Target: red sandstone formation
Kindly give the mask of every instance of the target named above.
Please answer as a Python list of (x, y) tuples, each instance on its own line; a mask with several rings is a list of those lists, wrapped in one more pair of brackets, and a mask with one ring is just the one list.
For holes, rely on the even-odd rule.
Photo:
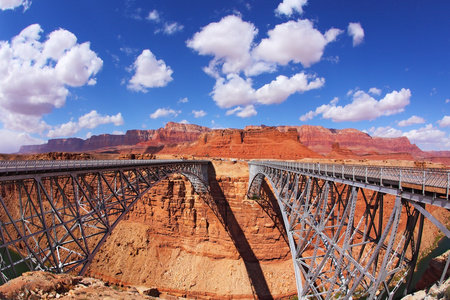
[(156, 130), (130, 130), (124, 135), (116, 135), (104, 134), (97, 136), (93, 136), (85, 140), (79, 138), (57, 139), (50, 139), (47, 144), (39, 145), (22, 146), (19, 153), (23, 154), (61, 151), (70, 152), (79, 152), (92, 151), (104, 148), (123, 146), (132, 146), (140, 143), (150, 146), (160, 146), (172, 143), (178, 143), (190, 141), (195, 141), (202, 133), (211, 130), (208, 128), (196, 125), (168, 122), (164, 128), (160, 128)]
[(400, 153), (410, 154), (416, 157), (425, 155), (416, 145), (411, 144), (406, 137), (392, 138), (388, 138), (372, 137), (365, 133), (355, 129), (344, 129), (340, 130), (334, 129), (327, 129), (321, 126), (302, 125), (304, 126), (281, 126), (277, 127), (280, 131), (285, 131), (291, 128), (295, 128), (298, 132), (300, 140), (304, 145), (314, 151), (323, 155), (327, 155), (333, 151), (333, 144), (338, 143), (341, 148), (345, 148), (357, 155), (364, 155), (379, 154), (383, 155), (390, 154), (402, 154)]
[(382, 160), (426, 161), (450, 165), (450, 151), (424, 152), (415, 145), (410, 143), (406, 137), (392, 138), (386, 138), (372, 137), (368, 134), (355, 129), (327, 129), (323, 127), (306, 125), (300, 126), (280, 126), (274, 127), (262, 126), (248, 126), (243, 129), (217, 129), (213, 130), (202, 126), (169, 122), (165, 127), (154, 130), (130, 130), (124, 135), (104, 135), (94, 136), (86, 140), (75, 138), (49, 140), (48, 144), (22, 147), (20, 153), (39, 153), (60, 151), (73, 152), (88, 152), (124, 154), (141, 153), (179, 155), (183, 156), (190, 155), (201, 157), (221, 157), (251, 159), (287, 159), (320, 158), (324, 156), (331, 159)]
[(194, 143), (179, 145), (172, 147), (166, 147), (159, 153), (174, 154), (186, 154), (204, 157), (221, 157), (251, 159), (289, 159), (318, 158), (323, 157), (307, 148), (303, 144), (299, 142), (298, 134), (294, 129), (282, 132), (273, 127), (264, 127), (260, 128), (247, 128), (244, 130), (233, 129), (215, 130), (204, 134)]
[[(113, 232), (94, 259), (89, 271), (89, 275), (115, 284), (138, 285), (157, 288), (159, 292), (188, 298), (207, 299), (287, 299), (296, 294), (293, 267), (284, 231), (280, 229), (281, 221), (273, 210), (268, 212), (254, 200), (246, 200), (247, 176), (241, 177), (248, 166), (242, 162), (233, 163), (217, 161), (215, 170), (211, 169), (209, 173), (212, 198), (204, 199), (195, 194), (190, 183), (180, 176), (176, 176), (162, 182), (150, 190), (146, 196), (135, 204), (132, 210)], [(268, 199), (274, 203), (275, 199)]]

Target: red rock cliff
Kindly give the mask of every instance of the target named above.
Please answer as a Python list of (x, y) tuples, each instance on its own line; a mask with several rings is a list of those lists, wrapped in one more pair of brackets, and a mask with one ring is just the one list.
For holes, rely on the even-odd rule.
[(243, 130), (237, 129), (230, 129), (216, 130), (202, 134), (196, 142), (186, 145), (181, 145), (174, 147), (165, 147), (161, 153), (176, 154), (187, 154), (205, 157), (221, 157), (251, 159), (299, 159), (307, 157), (317, 158), (322, 156), (307, 148), (300, 142), (297, 132), (293, 129), (282, 132), (273, 127), (251, 127)]
[[(119, 224), (95, 257), (88, 274), (111, 282), (156, 287), (160, 292), (197, 299), (255, 299), (255, 295), (264, 300), (271, 295), (276, 299), (287, 298), (296, 294), (296, 289), (291, 258), (284, 231), (280, 229), (281, 221), (273, 210), (264, 209), (256, 201), (245, 199), (248, 177), (236, 173), (246, 173), (247, 163), (216, 162), (216, 164), (226, 164), (217, 175), (213, 169), (209, 171), (212, 199), (203, 199), (195, 194), (190, 183), (180, 176), (171, 177), (153, 188), (148, 193)], [(275, 199), (268, 197), (268, 203), (276, 204)]]

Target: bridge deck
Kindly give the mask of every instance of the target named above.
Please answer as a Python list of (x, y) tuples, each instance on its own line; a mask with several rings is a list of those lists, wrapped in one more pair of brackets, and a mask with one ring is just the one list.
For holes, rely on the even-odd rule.
[(298, 172), (307, 175), (338, 181), (371, 189), (376, 189), (391, 194), (402, 194), (403, 197), (414, 201), (427, 203), (443, 207), (450, 208), (449, 194), (450, 184), (450, 174), (449, 170), (431, 169), (407, 168), (390, 167), (335, 164), (307, 163), (267, 161), (251, 161), (250, 164), (262, 166), (270, 166), (289, 171)]
[(185, 160), (82, 160), (77, 161), (71, 160), (62, 160), (58, 161), (54, 160), (43, 160), (39, 161), (35, 160), (33, 161), (0, 161), (0, 181), (5, 181), (14, 179), (18, 176), (21, 177), (29, 175), (30, 177), (36, 174), (59, 173), (64, 173), (76, 171), (102, 170), (116, 168), (123, 168), (147, 166), (166, 165), (177, 165), (185, 163), (193, 164), (207, 165), (210, 161), (202, 160), (197, 160), (193, 161)]

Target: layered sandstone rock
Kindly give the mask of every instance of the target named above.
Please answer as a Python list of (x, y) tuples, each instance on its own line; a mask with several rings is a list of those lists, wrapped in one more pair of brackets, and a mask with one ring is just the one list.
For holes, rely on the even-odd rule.
[(205, 199), (195, 194), (190, 183), (180, 176), (172, 177), (151, 189), (144, 199), (140, 200), (126, 218), (120, 223), (95, 257), (88, 274), (115, 283), (155, 287), (162, 293), (201, 299), (266, 299), (284, 299), (296, 294), (293, 268), (285, 233), (280, 225), (281, 221), (273, 211), (266, 213), (267, 207), (245, 197), (248, 177), (229, 177), (247, 167), (245, 163), (236, 163), (233, 168), (228, 167), (221, 172), (210, 171), (211, 198)]
[[(372, 137), (365, 133), (355, 129), (345, 129), (339, 130), (333, 129), (329, 129), (319, 126), (304, 125), (299, 127), (295, 127), (299, 133), (300, 141), (309, 148), (321, 154), (326, 155), (332, 152), (333, 144), (338, 143), (341, 148), (345, 148), (350, 150), (357, 155), (378, 154), (389, 154), (400, 153), (411, 154), (415, 156), (424, 156), (423, 152), (415, 145), (411, 144), (406, 137), (390, 138), (386, 138)], [(281, 129), (286, 130), (286, 126)]]
[(19, 153), (37, 153), (61, 151), (72, 152), (92, 151), (104, 148), (123, 146), (130, 146), (142, 143), (145, 145), (157, 146), (169, 143), (178, 143), (196, 140), (201, 133), (209, 131), (210, 129), (202, 126), (169, 122), (164, 128), (160, 128), (156, 130), (128, 130), (125, 135), (116, 135), (104, 134), (91, 137), (85, 140), (79, 138), (53, 139), (49, 140), (47, 144), (37, 145), (22, 146)]
[(214, 130), (201, 135), (197, 141), (193, 143), (164, 148), (160, 153), (175, 154), (187, 154), (204, 157), (219, 157), (249, 159), (299, 159), (307, 157), (310, 158), (320, 158), (322, 156), (307, 148), (299, 141), (297, 132), (293, 129), (282, 132), (273, 127), (261, 127), (257, 128), (246, 128), (245, 130), (233, 129)]

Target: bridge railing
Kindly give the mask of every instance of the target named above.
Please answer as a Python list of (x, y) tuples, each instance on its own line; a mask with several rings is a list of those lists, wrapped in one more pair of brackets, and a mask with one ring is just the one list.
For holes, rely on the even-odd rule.
[(0, 175), (7, 175), (23, 173), (33, 173), (53, 171), (58, 172), (60, 171), (92, 169), (115, 167), (129, 167), (147, 165), (168, 164), (193, 163), (208, 163), (208, 161), (197, 161), (175, 160), (76, 160), (78, 161), (70, 160), (35, 160), (31, 161), (0, 161)]
[(449, 199), (450, 179), (450, 173), (448, 170), (432, 169), (406, 168), (391, 167), (336, 164), (309, 163), (293, 162), (261, 161), (251, 161), (250, 164), (271, 166), (284, 169), (298, 171), (305, 173), (362, 182), (380, 185), (394, 185), (400, 189), (406, 188), (414, 190), (417, 194), (418, 190), (424, 195), (426, 191), (438, 193), (445, 196), (447, 200)]

